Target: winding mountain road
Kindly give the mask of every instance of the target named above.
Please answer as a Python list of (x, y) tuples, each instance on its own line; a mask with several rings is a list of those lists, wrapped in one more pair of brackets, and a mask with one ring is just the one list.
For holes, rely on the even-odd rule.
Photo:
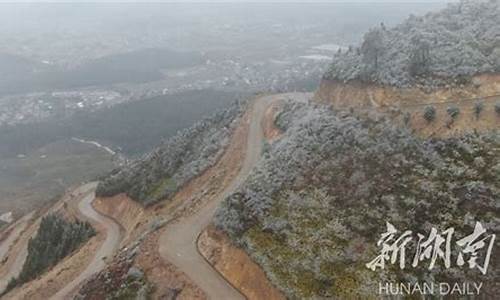
[(80, 285), (94, 274), (102, 270), (106, 265), (104, 259), (107, 257), (111, 257), (118, 247), (122, 237), (120, 225), (110, 218), (103, 215), (94, 210), (92, 206), (92, 202), (95, 198), (95, 189), (98, 183), (90, 183), (80, 188), (85, 190), (90, 187), (92, 191), (85, 195), (78, 205), (78, 209), (82, 215), (92, 223), (98, 223), (106, 229), (106, 239), (95, 254), (94, 257), (83, 272), (82, 272), (62, 289), (50, 298), (52, 299), (70, 299), (72, 295)]
[[(0, 291), (3, 291), (11, 278), (17, 277), (20, 273), (27, 257), (28, 251), (27, 251), (29, 240), (36, 235), (41, 219), (42, 218), (37, 219), (21, 236), (20, 234), (24, 229), (28, 220), (33, 217), (33, 212), (21, 218), (16, 224), (19, 224), (11, 233), (8, 239), (6, 239), (0, 248), (0, 252), (4, 252), (4, 247), (6, 252), (11, 243), (19, 237), (19, 241), (18, 252), (17, 252), (13, 262), (9, 267), (6, 274), (0, 278)], [(92, 190), (95, 190), (96, 183), (88, 183), (77, 188), (72, 194), (85, 195), (85, 197), (79, 203), (79, 210), (82, 215), (86, 217), (90, 216), (88, 215), (89, 206), (92, 211), (94, 211), (90, 204), (94, 198)], [(63, 207), (65, 201), (61, 201), (52, 207), (47, 213), (47, 214), (56, 212)], [(83, 204), (85, 201), (89, 201), (89, 197), (91, 202)], [(6, 253), (0, 253), (3, 257)], [(112, 235), (111, 239), (115, 238)]]
[(220, 202), (237, 189), (240, 184), (244, 181), (258, 161), (261, 154), (264, 136), (261, 126), (261, 121), (263, 118), (266, 110), (272, 102), (283, 98), (283, 95), (275, 95), (271, 96), (266, 96), (255, 100), (250, 118), (246, 152), (242, 167), (239, 173), (221, 193), (212, 201), (208, 203), (194, 213), (182, 219), (177, 223), (168, 226), (166, 231), (161, 236), (159, 242), (159, 251), (162, 258), (174, 264), (189, 277), (205, 292), (209, 299), (218, 300), (229, 300), (246, 299), (243, 295), (229, 284), (197, 251), (197, 238), (201, 231), (209, 225)]
[[(160, 236), (159, 245), (159, 251), (162, 258), (174, 264), (189, 277), (205, 292), (209, 299), (218, 300), (229, 300), (246, 299), (243, 295), (223, 278), (199, 253), (197, 247), (197, 239), (199, 235), (210, 223), (220, 202), (232, 193), (242, 184), (258, 161), (261, 155), (264, 138), (264, 134), (261, 125), (267, 109), (275, 101), (286, 98), (293, 98), (297, 101), (304, 101), (304, 93), (264, 96), (254, 101), (248, 122), (248, 132), (245, 156), (240, 171), (224, 189), (212, 200), (192, 214), (183, 218), (179, 222), (167, 226), (166, 231)], [(79, 286), (94, 274), (106, 267), (105, 257), (111, 257), (119, 246), (122, 236), (122, 227), (112, 219), (94, 210), (92, 203), (95, 197), (95, 190), (97, 183), (93, 182), (81, 186), (71, 193), (79, 201), (74, 204), (82, 217), (94, 224), (98, 224), (106, 231), (106, 238), (83, 272), (66, 285), (49, 299), (71, 299)], [(24, 244), (8, 274), (17, 275), (21, 269), (25, 259), (27, 245)], [(55, 206), (50, 211), (58, 210), (66, 202), (62, 201)], [(36, 221), (37, 227), (41, 219)], [(5, 248), (8, 243), (6, 244), (1, 246)]]

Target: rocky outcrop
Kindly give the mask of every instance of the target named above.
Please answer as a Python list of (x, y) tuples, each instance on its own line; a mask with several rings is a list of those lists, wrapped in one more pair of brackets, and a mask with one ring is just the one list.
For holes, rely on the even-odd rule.
[(131, 299), (144, 300), (148, 299), (152, 289), (143, 271), (138, 267), (134, 265), (135, 252), (122, 251), (105, 269), (94, 276), (80, 289), (75, 299)]

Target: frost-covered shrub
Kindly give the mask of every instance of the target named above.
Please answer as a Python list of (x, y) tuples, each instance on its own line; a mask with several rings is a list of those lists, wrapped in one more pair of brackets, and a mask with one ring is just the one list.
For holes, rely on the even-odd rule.
[(352, 80), (360, 80), (401, 87), (406, 87), (421, 84), (430, 87), (437, 87), (449, 84), (460, 84), (467, 83), (472, 75), (490, 72), (500, 72), (500, 49), (498, 45), (498, 38), (500, 31), (500, 6), (499, 1), (469, 1), (463, 0), (457, 3), (451, 3), (443, 10), (423, 16), (411, 16), (404, 22), (388, 30), (384, 26), (371, 29), (366, 34), (360, 48), (355, 49), (342, 53), (335, 54), (331, 65), (324, 78), (346, 82)]
[(476, 102), (474, 105), (474, 114), (477, 120), (478, 118), (479, 120), (480, 115), (484, 108), (484, 103), (482, 102)]
[(283, 131), (286, 131), (294, 120), (300, 117), (300, 116), (296, 114), (304, 113), (303, 107), (307, 104), (294, 101), (289, 101), (287, 100), (283, 106), (277, 114), (274, 120), (274, 123), (276, 127)]
[(456, 106), (451, 106), (447, 108), (447, 112), (450, 117), (454, 120), (458, 117), (460, 113), (460, 109)]
[(246, 102), (235, 102), (231, 107), (201, 121), (189, 128), (180, 131), (173, 137), (168, 139), (153, 151), (139, 159), (135, 160), (120, 168), (113, 171), (102, 180), (97, 187), (96, 194), (103, 197), (113, 196), (120, 193), (125, 193), (133, 199), (145, 205), (149, 205), (169, 197), (175, 193), (180, 187), (216, 162), (222, 154), (225, 147), (228, 143), (232, 130), (236, 124), (235, 119), (239, 117), (243, 111)]
[(435, 120), (436, 116), (436, 109), (433, 107), (435, 106), (426, 106), (424, 109), (424, 113), (423, 115), (425, 120), (429, 123)]

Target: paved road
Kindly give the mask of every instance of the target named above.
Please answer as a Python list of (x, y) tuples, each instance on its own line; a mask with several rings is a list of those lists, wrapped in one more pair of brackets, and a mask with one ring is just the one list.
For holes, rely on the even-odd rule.
[[(244, 299), (244, 296), (230, 285), (219, 273), (213, 269), (197, 251), (196, 241), (199, 234), (203, 229), (207, 227), (212, 220), (218, 204), (234, 191), (246, 178), (259, 159), (261, 154), (263, 139), (263, 132), (260, 124), (266, 110), (273, 101), (285, 98), (290, 98), (291, 94), (281, 95), (266, 96), (256, 100), (250, 119), (250, 125), (248, 134), (246, 155), (240, 172), (223, 192), (213, 201), (208, 203), (193, 214), (183, 219), (179, 222), (168, 226), (167, 230), (160, 238), (159, 250), (162, 257), (166, 260), (174, 264), (188, 276), (206, 293), (209, 299), (216, 300), (231, 300)], [(297, 97), (302, 97), (304, 94), (297, 94)]]
[(106, 229), (106, 238), (104, 242), (95, 254), (92, 260), (83, 272), (79, 274), (76, 278), (55, 294), (51, 299), (72, 299), (72, 295), (76, 290), (77, 287), (94, 274), (102, 270), (106, 265), (104, 259), (107, 257), (111, 257), (118, 247), (122, 237), (120, 226), (112, 219), (102, 215), (93, 209), (91, 204), (95, 197), (95, 191), (96, 183), (91, 183), (81, 187), (82, 190), (73, 193), (77, 193), (85, 191), (90, 187), (93, 190), (82, 198), (78, 205), (79, 212), (92, 223), (98, 223)]

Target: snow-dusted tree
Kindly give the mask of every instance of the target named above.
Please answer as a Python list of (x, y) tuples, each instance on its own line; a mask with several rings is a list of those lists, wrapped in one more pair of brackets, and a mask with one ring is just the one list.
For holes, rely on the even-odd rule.
[(363, 56), (363, 60), (365, 63), (373, 68), (376, 73), (379, 63), (379, 58), (383, 55), (384, 49), (383, 34), (383, 30), (378, 28), (374, 28), (367, 32), (364, 37), (364, 40), (361, 46), (361, 52)]
[(483, 73), (500, 72), (500, 5), (500, 1), (487, 1), (483, 0), (473, 1), (463, 0), (457, 3), (450, 4), (443, 10), (420, 17), (411, 15), (404, 23), (384, 30), (379, 27), (372, 29), (366, 33), (359, 52), (348, 52), (334, 56), (332, 63), (324, 78), (346, 81), (353, 80), (367, 80), (377, 83), (405, 87), (421, 84), (431, 88), (446, 85), (467, 83), (473, 75)]

